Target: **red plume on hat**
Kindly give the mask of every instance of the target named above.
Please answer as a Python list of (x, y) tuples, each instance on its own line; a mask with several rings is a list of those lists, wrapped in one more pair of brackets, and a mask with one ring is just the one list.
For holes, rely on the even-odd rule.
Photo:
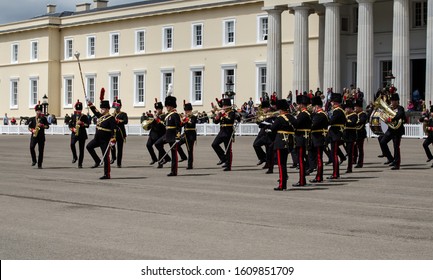
[(105, 92), (105, 88), (101, 88), (100, 95), (100, 101), (103, 101), (104, 99)]
[(184, 106), (186, 103), (186, 101), (184, 99), (183, 102)]
[(155, 99), (155, 103), (157, 103), (158, 102), (156, 97)]

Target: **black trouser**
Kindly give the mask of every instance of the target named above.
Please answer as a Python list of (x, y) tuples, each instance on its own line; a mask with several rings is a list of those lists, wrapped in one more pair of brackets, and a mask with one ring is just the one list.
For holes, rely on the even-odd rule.
[(331, 151), (333, 166), (333, 172), (332, 177), (334, 178), (338, 178), (340, 177), (339, 168), (338, 152), (339, 150), (339, 141), (332, 141), (331, 144)]
[[(164, 145), (166, 143), (164, 139), (164, 137), (160, 137), (155, 143), (155, 146), (158, 151), (158, 161), (161, 161), (162, 163), (163, 156), (165, 161), (170, 161), (171, 159), (171, 158), (168, 153), (165, 152)], [(164, 156), (165, 154), (165, 158)]]
[(426, 155), (428, 159), (433, 159), (433, 156), (429, 148), (429, 145), (433, 143), (433, 139), (431, 138), (427, 138), (423, 143), (423, 147), (425, 151)]
[[(399, 135), (394, 135), (385, 133), (385, 134), (381, 140), (380, 143), (381, 148), (385, 157), (387, 157), (388, 161), (391, 162), (395, 163), (395, 165), (398, 169), (400, 167), (401, 159), (400, 154), (400, 150), (401, 136)], [(394, 156), (392, 156), (388, 146), (388, 144), (391, 140), (393, 141), (394, 151)]]
[(306, 147), (304, 146), (298, 146), (300, 147), (296, 147), (298, 157), (299, 167), (299, 182), (302, 186), (306, 184)]
[(269, 172), (273, 172), (274, 163), (275, 153), (274, 155), (273, 145), (273, 141), (266, 146), (266, 163)]
[[(178, 152), (182, 160), (188, 159), (188, 169), (192, 169), (193, 168), (194, 152), (194, 148), (195, 140), (189, 139), (185, 137), (182, 137), (180, 143), (179, 142)], [(187, 149), (188, 154), (188, 158), (181, 147), (184, 143), (185, 144)]]
[(156, 142), (158, 139), (159, 138), (154, 139), (156, 138), (149, 137), (147, 142), (146, 145), (147, 148), (151, 157), (153, 162), (157, 162), (158, 160), (158, 159), (154, 151), (153, 146)]
[[(84, 151), (86, 139), (73, 136), (71, 136), (71, 140), (70, 147), (72, 152), (73, 158), (74, 159), (78, 159), (78, 166), (82, 166), (83, 161), (84, 157)], [(77, 141), (79, 144), (79, 156), (78, 158), (75, 145)]]
[[(30, 143), (30, 151), (33, 163), (38, 163), (38, 167), (41, 167), (43, 162), (43, 158), (45, 142), (45, 138), (41, 137), (35, 137), (31, 136)], [(36, 159), (35, 146), (38, 145), (38, 160)]]
[(356, 162), (358, 167), (363, 167), (364, 155), (364, 144), (365, 138), (363, 138), (357, 140), (355, 146), (354, 154), (353, 159), (354, 157), (354, 162)]
[(178, 153), (179, 141), (178, 143), (174, 142), (168, 142), (168, 143), (172, 149), (171, 150), (171, 172), (173, 175), (177, 175), (178, 169)]
[(266, 152), (267, 150), (268, 143), (269, 141), (267, 135), (257, 136), (253, 144), (253, 147), (256, 153), (257, 157), (259, 161), (266, 161), (267, 155), (267, 153), (263, 151), (262, 146), (265, 146)]
[(355, 143), (353, 142), (346, 142), (346, 148), (348, 161), (347, 168), (347, 172), (352, 172), (353, 162), (354, 148)]
[(323, 168), (324, 170), (323, 161), (323, 153), (324, 147), (322, 146), (317, 146), (319, 147), (314, 147), (314, 154), (316, 158), (317, 168), (317, 173), (315, 179), (320, 182), (323, 181)]
[(110, 163), (110, 151), (107, 151), (107, 147), (109, 150), (110, 137), (106, 138), (100, 137), (96, 137), (90, 141), (87, 145), (86, 147), (88, 151), (92, 157), (95, 163), (99, 165), (101, 161), (100, 157), (97, 154), (95, 150), (98, 147), (100, 147), (103, 156), (105, 152), (104, 163), (104, 175), (108, 177), (110, 177), (110, 170), (111, 172)]
[(287, 148), (283, 149), (277, 149), (276, 152), (277, 155), (276, 158), (279, 170), (279, 183), (278, 188), (281, 189), (287, 189), (287, 182), (288, 178), (287, 169), (287, 162), (288, 154), (289, 152)]
[[(112, 157), (113, 160), (117, 160), (117, 166), (121, 166), (122, 164), (123, 152), (123, 148), (125, 140), (122, 135), (116, 135), (116, 145), (112, 147), (111, 151)], [(116, 153), (117, 151), (117, 155), (116, 157)], [(116, 148), (117, 145), (117, 150)]]
[[(214, 140), (212, 144), (212, 147), (221, 161), (226, 163), (226, 166), (230, 169), (232, 165), (232, 141), (230, 141), (231, 137), (230, 136), (226, 137), (222, 136), (223, 135), (218, 134)], [(227, 152), (225, 153), (223, 149), (221, 148), (220, 144), (222, 144), (223, 142)], [(228, 146), (230, 142), (230, 147), (228, 147)]]

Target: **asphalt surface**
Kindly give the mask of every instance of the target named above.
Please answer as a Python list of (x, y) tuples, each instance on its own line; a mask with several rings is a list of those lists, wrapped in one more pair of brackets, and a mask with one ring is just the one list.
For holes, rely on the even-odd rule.
[[(186, 162), (180, 163), (179, 177), (167, 177), (169, 170), (168, 164), (161, 169), (149, 165), (150, 158), (145, 147), (146, 137), (129, 137), (125, 146), (123, 168), (112, 167), (112, 180), (98, 180), (103, 174), (103, 168), (91, 169), (92, 159), (86, 151), (83, 169), (77, 169), (77, 164), (72, 164), (68, 136), (47, 136), (43, 169), (32, 168), (29, 150), (29, 135), (16, 136), (0, 135), (0, 259), (226, 259), (433, 259), (433, 196), (432, 171), (422, 148), (422, 139), (402, 139), (402, 165), (400, 170), (393, 171), (383, 164), (385, 160), (377, 157), (379, 150), (377, 139), (370, 139), (366, 144), (365, 166), (351, 174), (344, 174), (346, 163), (342, 165), (342, 179), (281, 192), (272, 191), (277, 185), (278, 173), (276, 167), (273, 174), (268, 174), (256, 165), (257, 161), (252, 145), (254, 137), (237, 137), (234, 147), (233, 171), (224, 173), (216, 164), (218, 160), (210, 145), (214, 137), (199, 137), (193, 170), (186, 170)], [(289, 169), (289, 185), (298, 181), (296, 169)], [(331, 166), (325, 166), (325, 174), (330, 175)]]

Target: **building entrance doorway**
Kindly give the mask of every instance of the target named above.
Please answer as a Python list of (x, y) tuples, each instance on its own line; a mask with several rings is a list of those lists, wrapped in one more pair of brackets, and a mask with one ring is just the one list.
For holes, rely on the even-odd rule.
[(421, 97), (418, 98), (425, 100), (425, 92), (426, 74), (425, 76), (426, 70), (426, 59), (412, 59), (411, 62), (411, 95), (412, 99), (417, 98), (417, 97), (412, 95), (417, 89)]

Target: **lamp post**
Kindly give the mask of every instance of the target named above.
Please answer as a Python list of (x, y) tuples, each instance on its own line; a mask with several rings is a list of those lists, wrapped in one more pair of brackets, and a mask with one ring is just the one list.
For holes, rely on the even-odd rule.
[(46, 117), (48, 114), (48, 104), (49, 106), (48, 100), (48, 96), (47, 98), (46, 93), (42, 98), (42, 105), (43, 113)]

